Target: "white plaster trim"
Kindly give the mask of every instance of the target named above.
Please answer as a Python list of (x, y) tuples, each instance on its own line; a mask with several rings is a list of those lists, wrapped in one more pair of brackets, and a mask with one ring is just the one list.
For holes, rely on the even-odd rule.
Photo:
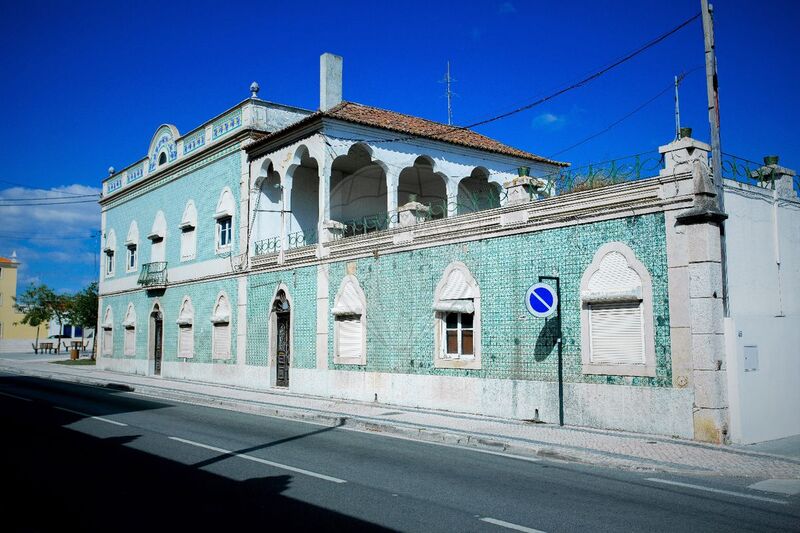
[(361, 337), (361, 352), (359, 357), (341, 357), (339, 354), (339, 344), (340, 328), (338, 322), (334, 319), (334, 364), (357, 365), (366, 365), (366, 361), (367, 345), (366, 341), (367, 335), (367, 311), (366, 298), (364, 292), (355, 276), (351, 274), (345, 276), (338, 290), (331, 313), (335, 316), (340, 299), (342, 298), (347, 287), (352, 287), (355, 291), (357, 295), (361, 309), (359, 314), (360, 318), (362, 336)]
[(459, 261), (453, 261), (445, 269), (435, 289), (433, 309), (437, 309), (444, 289), (450, 275), (455, 269), (462, 272), (466, 282), (472, 291), (474, 311), (473, 316), (473, 357), (463, 356), (459, 358), (448, 357), (445, 352), (445, 318), (446, 313), (434, 310), (433, 314), (434, 328), (434, 368), (481, 369), (481, 298), (478, 284), (466, 265)]
[[(581, 343), (582, 373), (589, 374), (635, 376), (655, 376), (656, 368), (654, 335), (652, 293), (652, 279), (646, 268), (636, 257), (632, 250), (622, 242), (610, 242), (601, 246), (595, 254), (592, 262), (587, 268), (581, 280), (581, 295), (588, 293), (589, 282), (593, 275), (600, 270), (601, 263), (607, 254), (616, 252), (624, 256), (630, 269), (635, 271), (641, 281), (641, 295), (642, 315), (644, 330), (644, 364), (599, 364), (591, 362), (590, 311), (590, 302), (582, 298), (581, 307)], [(637, 297), (628, 301), (638, 301)]]

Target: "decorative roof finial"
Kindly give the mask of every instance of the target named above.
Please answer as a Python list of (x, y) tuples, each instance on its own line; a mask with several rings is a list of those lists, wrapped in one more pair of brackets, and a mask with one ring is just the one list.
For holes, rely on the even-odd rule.
[(115, 168), (112, 166), (111, 165), (108, 169), (108, 171), (109, 175), (113, 175), (115, 172)]
[(11, 256), (12, 262), (16, 262), (17, 256), (17, 254), (15, 250), (13, 251)]
[(250, 86), (251, 96), (253, 98), (257, 98), (257, 93), (259, 92), (260, 88), (260, 87), (258, 83), (254, 81), (255, 82), (252, 82)]

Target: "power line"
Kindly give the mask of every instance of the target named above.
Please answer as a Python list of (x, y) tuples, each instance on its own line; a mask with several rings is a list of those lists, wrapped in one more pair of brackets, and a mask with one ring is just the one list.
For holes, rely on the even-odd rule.
[(52, 188), (48, 189), (36, 187), (6, 180), (0, 179), (0, 183), (3, 183), (17, 187), (29, 189), (46, 191), (51, 192), (56, 192), (70, 196), (82, 196), (84, 195), (76, 193), (72, 193), (65, 191), (54, 191)]
[(0, 202), (4, 203), (9, 202), (27, 202), (36, 201), (59, 200), (71, 200), (79, 198), (86, 197), (100, 198), (99, 192), (94, 194), (86, 194), (70, 196), (61, 196), (26, 198), (0, 198)]
[(51, 202), (47, 201), (35, 203), (13, 203), (9, 204), (3, 203), (2, 204), (3, 200), (0, 200), (0, 207), (13, 207), (36, 206), (41, 206), (64, 205), (82, 204), (89, 203), (97, 203), (99, 200), (74, 200), (76, 201)]
[[(674, 83), (672, 82), (655, 95), (626, 114), (603, 129), (589, 136), (578, 142), (552, 154), (550, 158), (557, 156), (581, 145), (609, 131), (617, 125), (629, 118), (655, 101), (674, 87)], [(678, 76), (678, 80), (680, 81), (690, 74), (705, 67), (701, 65), (693, 69)]]
[[(519, 107), (510, 111), (464, 126), (453, 126), (441, 125), (442, 129), (441, 133), (433, 133), (425, 136), (432, 138), (439, 138), (500, 120), (530, 109), (555, 98), (570, 91), (581, 87), (597, 79), (618, 66), (632, 59), (652, 47), (658, 44), (688, 25), (702, 15), (698, 12), (675, 27), (648, 42), (617, 60), (597, 71), (557, 91), (528, 104)], [(406, 136), (392, 139), (375, 139), (371, 140), (363, 139), (361, 141), (374, 143), (397, 142), (415, 139), (418, 136)]]

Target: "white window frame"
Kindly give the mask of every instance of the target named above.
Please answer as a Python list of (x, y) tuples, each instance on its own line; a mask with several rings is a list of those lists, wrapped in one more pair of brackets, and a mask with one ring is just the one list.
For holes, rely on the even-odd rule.
[[(188, 296), (183, 299), (176, 322), (178, 326), (177, 351), (177, 357), (185, 360), (194, 357), (195, 348), (194, 343), (194, 330), (193, 326), (194, 316), (194, 310), (190, 299)], [(191, 339), (190, 349), (184, 354), (183, 333), (188, 329)], [(213, 343), (212, 348), (213, 351)]]
[(196, 258), (197, 216), (196, 208), (194, 202), (190, 198), (185, 207), (179, 228), (181, 232), (180, 241), (180, 262), (192, 260)]
[(132, 303), (130, 303), (127, 308), (125, 316), (122, 323), (123, 329), (123, 356), (135, 356), (136, 352), (136, 337), (137, 321), (135, 309)]
[(136, 272), (138, 267), (138, 263), (137, 250), (138, 246), (135, 244), (131, 244), (126, 246), (127, 250), (126, 272), (130, 273), (132, 272)]
[[(444, 330), (441, 333), (443, 337), (441, 358), (446, 359), (456, 359), (465, 360), (474, 358), (474, 313), (451, 312), (449, 313), (442, 313), (442, 319), (439, 321)], [(470, 331), (473, 335), (473, 354), (468, 354), (464, 353), (463, 343), (464, 331)], [(448, 351), (447, 333), (450, 331), (455, 331), (457, 339), (457, 348), (456, 352), (452, 353)], [(456, 315), (456, 328), (452, 329), (447, 327), (447, 317), (452, 314)], [(473, 323), (472, 327), (466, 328), (463, 325), (463, 316), (472, 316)]]
[[(231, 307), (230, 301), (225, 293), (220, 293), (216, 298), (211, 319), (212, 325), (211, 354), (212, 360), (227, 360), (232, 358), (232, 330)], [(215, 352), (217, 336), (224, 333), (227, 334), (228, 341), (225, 353)]]
[(113, 355), (113, 312), (110, 306), (107, 306), (105, 311), (104, 318), (101, 328), (103, 331), (101, 338), (101, 354), (106, 355)]
[[(215, 238), (215, 254), (223, 253), (232, 251), (233, 238), (235, 237), (233, 231), (235, 220), (235, 199), (230, 189), (226, 186), (220, 194), (216, 209), (213, 217), (216, 221)], [(229, 238), (227, 244), (222, 244), (223, 224), (227, 219), (230, 219), (230, 229), (226, 232)]]
[[(224, 216), (217, 219), (216, 232), (216, 251), (218, 252), (227, 251), (231, 249), (232, 240), (233, 218), (232, 216)], [(222, 241), (226, 239), (226, 243)]]
[[(346, 365), (366, 365), (367, 347), (366, 338), (367, 314), (366, 297), (355, 275), (347, 275), (341, 283), (331, 311), (334, 317), (334, 363)], [(340, 341), (342, 333), (343, 321), (356, 320), (360, 321), (361, 336), (359, 353), (357, 357), (341, 355)]]
[(166, 218), (162, 210), (160, 210), (155, 214), (153, 225), (150, 232), (146, 237), (151, 241), (151, 245), (149, 263), (167, 261), (166, 244), (167, 225)]
[(115, 272), (115, 259), (116, 239), (114, 230), (112, 229), (107, 233), (105, 246), (103, 250), (105, 257), (103, 274), (105, 278), (113, 277)]
[[(581, 342), (582, 370), (583, 374), (652, 377), (656, 376), (655, 333), (653, 318), (652, 279), (647, 269), (636, 257), (632, 250), (622, 242), (609, 242), (600, 247), (595, 254), (592, 262), (585, 271), (581, 281)], [(643, 357), (641, 363), (621, 363), (595, 362), (592, 353), (593, 346), (592, 329), (592, 306), (608, 307), (609, 304), (628, 304), (632, 306), (638, 305), (640, 309)], [(641, 289), (632, 290), (626, 286), (616, 291), (610, 291), (604, 294), (595, 294), (590, 292), (590, 280), (599, 272), (604, 258), (614, 252), (621, 254), (625, 259), (629, 268), (638, 275), (641, 285)]]
[[(481, 359), (481, 298), (478, 284), (465, 264), (459, 261), (455, 261), (446, 268), (435, 290), (433, 308), (434, 330), (434, 368), (480, 369), (482, 364)], [(446, 322), (447, 314), (454, 313), (473, 314), (473, 354), (448, 354), (446, 333), (447, 329)], [(458, 274), (463, 280), (463, 287), (456, 293), (452, 292), (453, 283), (450, 277)], [(461, 337), (459, 333), (459, 347), (461, 342)]]

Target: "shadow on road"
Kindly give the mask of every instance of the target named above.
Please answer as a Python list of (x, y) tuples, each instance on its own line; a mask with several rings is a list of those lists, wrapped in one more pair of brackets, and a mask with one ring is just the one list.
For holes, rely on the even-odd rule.
[[(386, 528), (282, 495), (294, 480), (292, 475), (267, 476), (238, 481), (136, 449), (128, 446), (141, 436), (134, 435), (97, 438), (63, 427), (84, 417), (44, 407), (38, 402), (0, 401), (0, 423), (4, 429), (0, 441), (0, 470), (3, 474), (2, 531), (210, 531), (233, 531), (240, 526), (256, 527), (261, 531), (280, 526), (296, 530), (333, 529), (347, 531), (380, 531)], [(167, 404), (118, 396), (114, 405), (98, 415), (168, 407)], [(47, 380), (25, 378), (26, 386), (45, 386)], [(3, 382), (0, 377), (0, 389), (10, 391)], [(81, 386), (69, 385), (78, 394)], [(120, 393), (102, 390), (103, 394), (116, 395)]]

